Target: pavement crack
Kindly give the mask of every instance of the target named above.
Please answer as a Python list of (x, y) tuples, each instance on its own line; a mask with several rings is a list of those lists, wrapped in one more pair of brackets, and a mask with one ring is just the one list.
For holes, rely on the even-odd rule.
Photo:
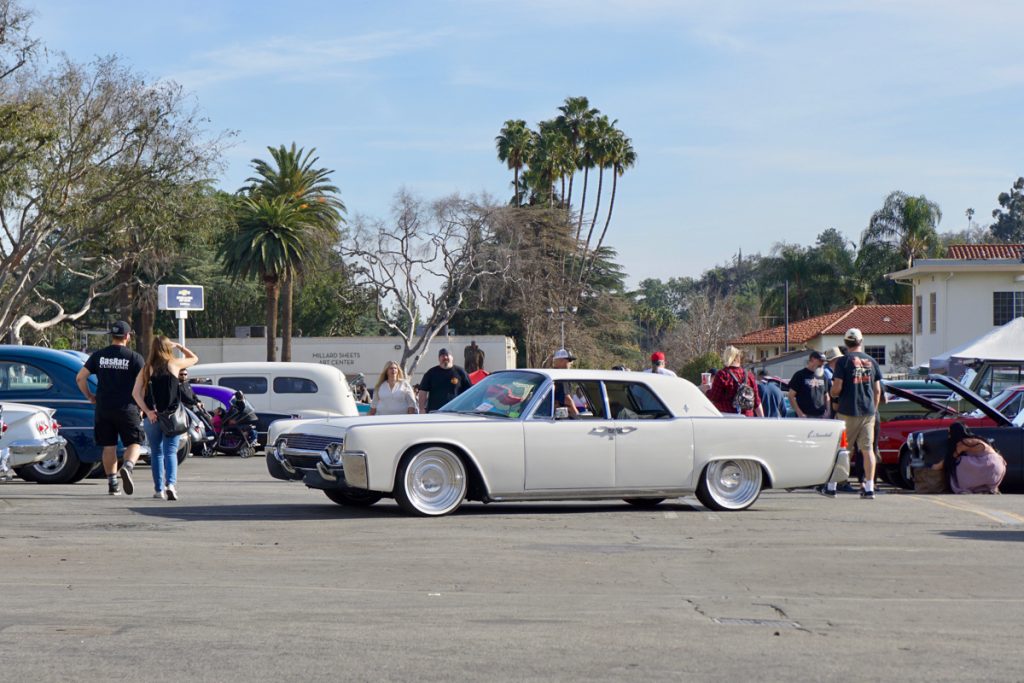
[(688, 598), (683, 598), (692, 608), (696, 613), (707, 619), (711, 620), (712, 618), (695, 600)]
[(785, 610), (778, 606), (774, 604), (770, 603), (752, 603), (758, 606), (765, 606), (770, 608), (776, 612), (778, 616), (783, 617), (781, 618), (789, 619), (789, 617)]

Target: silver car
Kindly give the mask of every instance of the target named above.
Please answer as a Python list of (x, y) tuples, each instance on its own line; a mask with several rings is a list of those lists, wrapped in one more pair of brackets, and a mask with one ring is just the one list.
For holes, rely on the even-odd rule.
[(58, 434), (59, 424), (53, 419), (54, 409), (19, 403), (3, 402), (0, 406), (0, 477), (11, 479), (14, 469), (53, 458), (60, 454), (65, 446), (65, 439)]

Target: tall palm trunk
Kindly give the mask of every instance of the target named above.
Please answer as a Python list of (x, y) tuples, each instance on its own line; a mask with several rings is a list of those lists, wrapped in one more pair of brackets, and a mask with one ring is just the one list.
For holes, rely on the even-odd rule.
[(515, 204), (517, 208), (521, 206), (519, 177), (520, 171), (520, 165), (516, 164), (514, 167), (514, 178), (515, 200)]
[(264, 276), (264, 281), (266, 300), (265, 314), (267, 329), (266, 333), (267, 349), (267, 361), (273, 362), (276, 361), (276, 345), (279, 297), (280, 291), (280, 282), (277, 276)]
[(565, 176), (563, 173), (560, 177), (560, 208), (566, 208), (565, 197), (566, 199), (566, 181)]
[[(613, 169), (613, 185), (610, 196), (609, 206), (605, 223), (596, 246), (593, 251), (593, 256), (590, 262), (591, 270), (596, 261), (598, 253), (602, 245), (609, 227), (614, 207), (614, 202), (617, 186), (617, 180), (618, 174), (617, 169)], [(581, 272), (580, 283), (585, 285), (585, 280), (584, 273), (587, 269), (585, 265)]]
[(589, 167), (584, 167), (583, 184), (581, 198), (581, 204), (576, 235), (576, 240), (578, 243), (581, 234), (588, 184), (588, 179)]
[(569, 176), (568, 189), (568, 193), (566, 197), (565, 206), (571, 209), (571, 202), (573, 190), (573, 182), (575, 173), (571, 173)]
[(282, 339), (281, 360), (285, 362), (291, 362), (292, 339), (293, 302), (294, 275), (288, 274), (284, 277), (283, 286), (282, 315), (281, 325), (282, 329)]

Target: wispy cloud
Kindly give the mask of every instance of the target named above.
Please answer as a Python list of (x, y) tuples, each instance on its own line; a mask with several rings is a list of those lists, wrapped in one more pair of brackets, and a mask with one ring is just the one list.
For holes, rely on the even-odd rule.
[(190, 88), (197, 89), (228, 81), (257, 78), (296, 81), (315, 80), (356, 76), (353, 65), (382, 60), (433, 47), (446, 35), (446, 31), (424, 32), (400, 31), (372, 32), (326, 40), (315, 40), (294, 36), (278, 36), (256, 43), (239, 43), (195, 56), (191, 61), (195, 64), (170, 76)]

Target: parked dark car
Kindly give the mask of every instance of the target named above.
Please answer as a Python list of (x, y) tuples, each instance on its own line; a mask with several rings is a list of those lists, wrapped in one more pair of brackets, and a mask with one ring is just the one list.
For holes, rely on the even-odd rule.
[[(59, 433), (68, 442), (56, 457), (29, 466), (17, 468), (16, 473), (25, 480), (51, 484), (74, 483), (86, 477), (101, 462), (102, 450), (95, 444), (93, 436), (95, 407), (81, 394), (74, 379), (84, 363), (81, 355), (47, 348), (16, 345), (0, 345), (0, 401), (11, 401), (48, 407), (56, 410), (54, 417), (60, 425)], [(190, 446), (188, 439), (182, 439), (181, 447), (187, 455)], [(95, 377), (89, 376), (90, 385), (95, 392)]]
[[(1012, 421), (988, 405), (985, 414), (996, 420), (1001, 426), (987, 426), (970, 427), (978, 437), (989, 440), (1005, 459), (1007, 464), (1006, 475), (1000, 489), (1007, 492), (1024, 492), (1024, 411), (1020, 411)], [(931, 466), (943, 460), (947, 451), (948, 429), (935, 429), (911, 433), (907, 440), (907, 448), (910, 454), (911, 480), (913, 469)], [(976, 405), (985, 405), (984, 401), (979, 395), (961, 385), (956, 392)]]
[[(927, 412), (916, 418), (898, 419), (882, 422), (879, 431), (879, 449), (882, 460), (880, 475), (891, 484), (907, 488), (913, 488), (910, 450), (907, 444), (908, 437), (911, 433), (934, 429), (946, 428), (957, 419), (972, 428), (1008, 425), (1021, 409), (1024, 398), (1024, 386), (1011, 387), (978, 406), (973, 404), (968, 397), (961, 402), (969, 412), (959, 412), (953, 407), (958, 403), (937, 401), (919, 394), (917, 390), (909, 391), (884, 381), (885, 391), (920, 406)], [(944, 376), (932, 376), (930, 382), (943, 394), (947, 396), (962, 389), (967, 391), (962, 385)]]

